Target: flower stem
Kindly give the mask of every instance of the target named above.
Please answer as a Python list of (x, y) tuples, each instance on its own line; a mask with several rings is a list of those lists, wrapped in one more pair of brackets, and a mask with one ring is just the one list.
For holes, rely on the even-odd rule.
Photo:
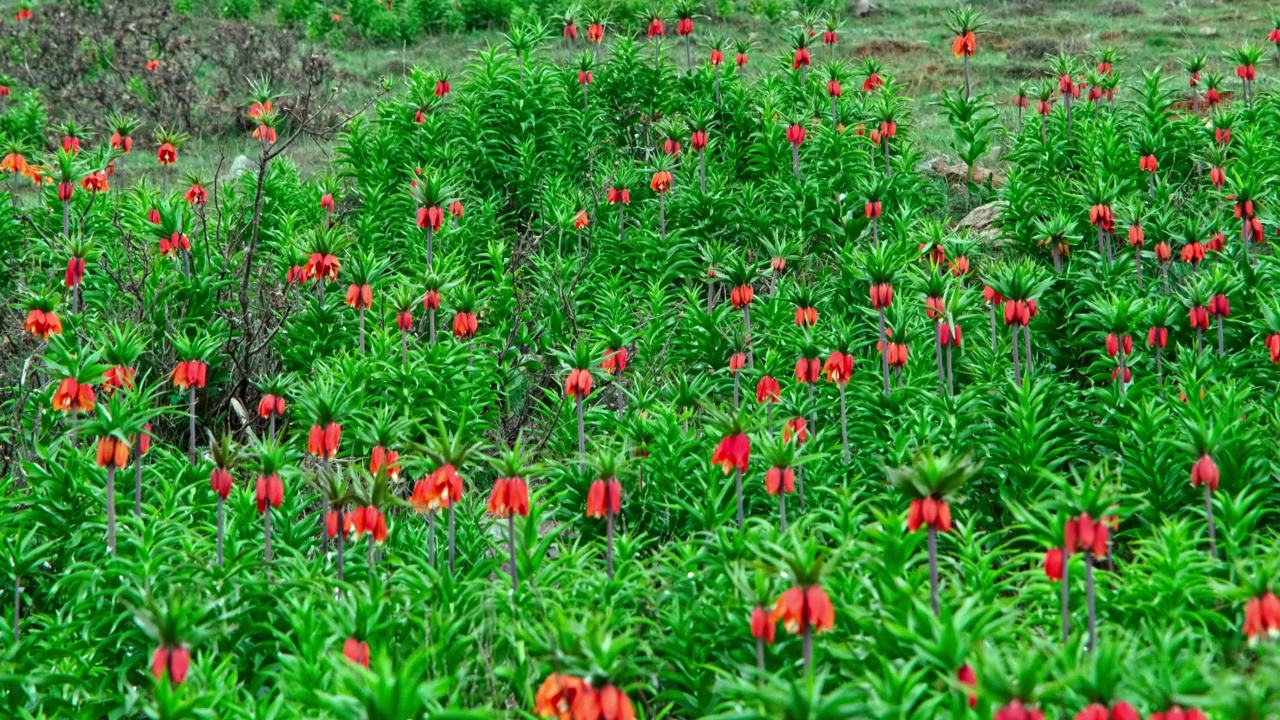
[(106, 493), (107, 515), (107, 536), (109, 555), (116, 556), (116, 521), (115, 498), (115, 483), (116, 469), (113, 463), (108, 463), (106, 471)]
[(611, 510), (610, 499), (606, 497), (606, 568), (607, 578), (612, 581), (614, 574), (613, 551), (614, 525), (613, 514)]
[(455, 569), (455, 511), (452, 502), (448, 509), (448, 559), (450, 572), (453, 573)]
[(736, 505), (737, 511), (737, 519), (738, 529), (742, 530), (744, 523), (743, 490), (742, 477), (742, 472), (739, 467), (735, 472)]
[(841, 434), (843, 453), (843, 460), (846, 465), (849, 464), (851, 457), (848, 439), (847, 424), (846, 382), (838, 382), (840, 404), (841, 420)]
[(1097, 646), (1096, 611), (1096, 602), (1093, 567), (1094, 566), (1092, 554), (1087, 551), (1084, 554), (1085, 563), (1087, 607), (1088, 618), (1089, 652), (1093, 652)]
[(937, 528), (929, 524), (927, 531), (927, 538), (931, 603), (935, 616), (940, 616), (938, 593), (939, 581), (937, 551)]
[(1061, 629), (1062, 641), (1064, 646), (1068, 643), (1070, 632), (1069, 587), (1069, 550), (1064, 547), (1063, 552), (1062, 578), (1061, 581), (1062, 585), (1060, 595), (1061, 623)]
[(786, 494), (785, 487), (781, 487), (779, 490), (779, 528), (780, 534), (786, 532), (786, 505), (785, 500)]
[(510, 557), (510, 572), (511, 576), (513, 593), (518, 592), (519, 585), (516, 552), (516, 543), (514, 523), (514, 513), (508, 513), (508, 533)]
[(886, 334), (886, 324), (884, 308), (880, 307), (878, 311), (879, 331), (881, 347), (882, 370), (884, 393), (887, 398), (890, 394), (890, 387), (888, 367), (888, 346)]
[(1216, 543), (1216, 532), (1214, 515), (1212, 501), (1212, 491), (1208, 483), (1203, 483), (1207, 524), (1211, 558), (1217, 560)]
[(134, 511), (137, 518), (141, 519), (142, 515), (141, 503), (142, 487), (142, 455), (139, 451), (135, 458), (135, 493)]
[(217, 501), (216, 514), (216, 530), (217, 534), (216, 549), (216, 558), (218, 567), (222, 567), (224, 562), (224, 538), (225, 518), (224, 501), (220, 494)]

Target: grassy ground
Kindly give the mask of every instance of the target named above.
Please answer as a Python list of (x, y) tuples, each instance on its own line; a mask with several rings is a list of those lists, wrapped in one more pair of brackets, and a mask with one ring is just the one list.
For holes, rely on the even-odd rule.
[[(1183, 84), (1178, 61), (1196, 50), (1208, 54), (1213, 68), (1232, 79), (1231, 65), (1221, 57), (1224, 50), (1249, 42), (1263, 46), (1271, 26), (1265, 14), (1271, 5), (1261, 0), (1078, 0), (1002, 0), (974, 4), (982, 9), (987, 25), (980, 34), (972, 69), (975, 92), (990, 93), (1012, 126), (1010, 99), (1019, 82), (1045, 77), (1047, 56), (1064, 53), (1085, 57), (1105, 45), (1117, 49), (1124, 59), (1116, 68), (1123, 78), (1136, 79), (1142, 70), (1162, 66), (1166, 75)], [(870, 54), (888, 63), (891, 73), (917, 101), (914, 110), (918, 132), (928, 155), (945, 154), (950, 132), (933, 105), (940, 89), (959, 87), (963, 82), (961, 64), (949, 54), (950, 37), (944, 22), (954, 3), (947, 0), (881, 0), (881, 7), (863, 18), (848, 12), (835, 55), (853, 61)], [(402, 47), (372, 46), (352, 37), (345, 47), (332, 50), (343, 85), (342, 98), (354, 109), (375, 91), (381, 77), (399, 78), (412, 66), (448, 68), (457, 78), (478, 49), (503, 43), (502, 33), (495, 30), (424, 37)], [(744, 16), (727, 21), (701, 22), (696, 32), (704, 36), (711, 29), (733, 36), (752, 36), (758, 58), (785, 52), (785, 33), (795, 17), (774, 24)], [(194, 145), (188, 152), (197, 171), (210, 175), (221, 157), (228, 166), (238, 153), (251, 153), (254, 145), (247, 137)], [(312, 142), (289, 153), (307, 172), (323, 171), (330, 153)], [(546, 56), (563, 62), (569, 55), (559, 43)], [(824, 47), (814, 53), (815, 64), (831, 56)], [(1271, 67), (1264, 67), (1258, 79), (1268, 85)], [(671, 56), (683, 61), (683, 52)]]

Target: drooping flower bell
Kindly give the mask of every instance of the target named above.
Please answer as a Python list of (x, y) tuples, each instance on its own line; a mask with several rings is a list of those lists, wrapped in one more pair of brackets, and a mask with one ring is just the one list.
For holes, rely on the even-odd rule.
[(775, 496), (782, 492), (789, 494), (794, 492), (795, 486), (795, 474), (794, 469), (787, 467), (771, 467), (766, 473), (765, 483), (766, 491), (769, 495)]
[(184, 391), (193, 387), (198, 388), (206, 388), (208, 365), (198, 360), (178, 361), (171, 374), (173, 385)]
[(612, 375), (620, 375), (625, 371), (629, 357), (627, 348), (624, 345), (619, 347), (606, 349), (601, 365), (602, 370)]
[(593, 378), (589, 370), (577, 369), (571, 369), (565, 383), (565, 394), (569, 397), (584, 398), (588, 396), (592, 390)]
[(804, 127), (799, 124), (792, 124), (786, 128), (786, 141), (793, 146), (799, 146), (805, 141), (807, 134)]
[(1207, 308), (1208, 314), (1217, 317), (1225, 318), (1229, 316), (1230, 308), (1228, 298), (1223, 294), (1217, 294), (1210, 298)]
[(165, 166), (169, 166), (177, 162), (177, 148), (171, 143), (166, 142), (160, 145), (157, 151), (157, 160), (160, 165)]
[(208, 201), (208, 194), (206, 189), (199, 183), (193, 183), (184, 195), (184, 200), (193, 207), (206, 205)]
[(773, 644), (776, 634), (776, 622), (771, 621), (769, 612), (766, 608), (757, 606), (752, 611), (750, 622), (751, 632), (753, 639), (759, 640), (763, 640), (765, 644)]
[(1250, 599), (1246, 605), (1244, 616), (1243, 631), (1250, 643), (1254, 643), (1262, 636), (1273, 638), (1280, 636), (1280, 600), (1273, 592), (1269, 591), (1260, 596)]
[(103, 388), (109, 395), (118, 389), (127, 388), (132, 389), (134, 386), (134, 379), (136, 375), (136, 371), (132, 368), (124, 366), (113, 366), (104, 371), (103, 378)]
[(229, 495), (233, 485), (233, 478), (231, 474), (227, 469), (219, 467), (214, 467), (210, 474), (210, 485), (212, 490), (217, 494), (219, 498), (225, 501)]
[(746, 354), (738, 351), (730, 356), (728, 364), (728, 369), (732, 377), (735, 376), (746, 367)]
[(400, 477), (400, 457), (398, 452), (394, 450), (388, 450), (381, 445), (376, 445), (371, 451), (369, 469), (370, 475), (375, 476), (384, 468), (390, 480), (394, 482)]
[(534, 713), (542, 718), (555, 718), (559, 720), (573, 720), (572, 708), (577, 698), (587, 687), (582, 679), (574, 676), (551, 673), (536, 691)]
[(1207, 331), (1209, 328), (1209, 316), (1207, 308), (1200, 306), (1196, 306), (1189, 309), (1188, 316), (1190, 325), (1193, 330)]
[(650, 186), (652, 191), (665, 194), (670, 188), (673, 183), (673, 177), (670, 172), (663, 170), (659, 170), (652, 175)]
[(280, 418), (285, 414), (286, 406), (285, 397), (267, 393), (261, 399), (258, 406), (258, 412), (259, 416), (265, 419), (270, 417), (273, 414)]
[(190, 661), (190, 651), (186, 647), (161, 645), (153, 653), (152, 658), (151, 671), (154, 678), (159, 681), (167, 677), (172, 685), (181, 685), (185, 680), (188, 673)]
[(310, 429), (308, 439), (308, 454), (331, 461), (335, 459), (341, 441), (342, 427), (338, 422), (330, 422), (323, 427), (319, 424), (313, 425)]
[(829, 598), (820, 586), (815, 585), (807, 587), (793, 587), (785, 591), (779, 598), (768, 620), (774, 622), (782, 621), (784, 629), (793, 634), (800, 634), (811, 628), (816, 634), (834, 629), (834, 608)]
[(128, 462), (130, 449), (128, 444), (116, 438), (106, 436), (99, 438), (96, 447), (96, 464), (101, 467), (123, 468)]
[(604, 26), (599, 23), (590, 23), (587, 32), (587, 41), (599, 44), (603, 41), (604, 33)]
[(609, 187), (607, 194), (606, 199), (609, 204), (618, 204), (629, 205), (630, 201), (630, 194), (628, 189), (623, 188)]
[(1061, 581), (1063, 576), (1064, 560), (1063, 551), (1059, 548), (1052, 548), (1046, 552), (1043, 563), (1043, 567), (1046, 575), (1051, 581)]
[(189, 239), (185, 234), (179, 232), (175, 232), (170, 235), (159, 239), (159, 249), (162, 257), (167, 257), (175, 253), (180, 250), (190, 252), (191, 249)]
[[(757, 403), (762, 404), (767, 401), (776, 403), (780, 401), (780, 386), (777, 380), (768, 375), (763, 375), (757, 383), (756, 392), (756, 397)], [(1276, 344), (1280, 348), (1280, 341)]]
[(1015, 699), (995, 712), (992, 720), (1044, 720), (1044, 713), (1039, 709), (1029, 709), (1023, 705), (1021, 701)]
[(797, 70), (803, 67), (809, 67), (811, 64), (811, 56), (808, 48), (799, 48), (795, 50), (793, 58), (793, 70)]
[(803, 416), (799, 416), (786, 422), (783, 431), (783, 437), (784, 443), (789, 443), (794, 436), (798, 444), (803, 444), (808, 441), (807, 422)]
[(513, 515), (527, 516), (529, 512), (529, 495), (526, 481), (518, 477), (511, 478), (500, 478), (496, 480), (488, 501), (488, 512), (499, 517), (507, 517)]
[(1207, 485), (1211, 491), (1216, 491), (1219, 483), (1219, 469), (1211, 456), (1207, 453), (1201, 455), (1191, 468), (1191, 483), (1194, 488), (1203, 485)]
[(610, 515), (616, 515), (620, 514), (621, 488), (620, 482), (614, 477), (607, 480), (601, 479), (594, 480), (589, 489), (586, 504), (586, 517), (601, 518)]
[(744, 433), (737, 433), (731, 435), (727, 435), (720, 441), (712, 455), (711, 464), (719, 466), (725, 474), (735, 469), (744, 473), (748, 470), (751, 446), (749, 437)]
[(795, 310), (794, 319), (796, 326), (801, 328), (815, 326), (818, 319), (818, 312), (816, 308), (809, 306), (798, 305)]
[(444, 214), (441, 208), (435, 206), (418, 208), (416, 223), (418, 228), (425, 229), (429, 228), (433, 232), (438, 232), (442, 226)]
[(959, 348), (962, 342), (962, 334), (961, 327), (957, 324), (951, 324), (944, 322), (939, 324), (938, 329), (938, 337), (939, 345), (943, 347), (952, 346), (950, 347)]
[(63, 330), (60, 319), (54, 311), (46, 311), (39, 308), (32, 308), (28, 313), (24, 322), (24, 331), (30, 332), (33, 336), (48, 340), (51, 335), (61, 334)]
[(871, 285), (870, 294), (870, 298), (873, 309), (878, 310), (891, 306), (893, 297), (893, 286), (889, 283), (879, 283)]
[(684, 37), (691, 34), (694, 28), (694, 23), (692, 18), (689, 17), (679, 18), (677, 25), (677, 36)]
[(367, 668), (369, 667), (370, 654), (369, 647), (367, 642), (358, 640), (354, 637), (348, 637), (344, 643), (344, 647), (343, 654), (346, 659), (357, 665)]
[(945, 500), (930, 497), (913, 499), (908, 510), (907, 525), (909, 532), (914, 532), (922, 526), (931, 527), (940, 532), (949, 532), (952, 526), (952, 517), (949, 503)]
[(405, 310), (397, 313), (396, 320), (397, 328), (404, 332), (408, 332), (412, 329), (413, 319), (411, 310)]
[(268, 505), (274, 508), (280, 507), (283, 499), (283, 487), (280, 477), (275, 473), (264, 476), (259, 476), (256, 481), (255, 494), (257, 509), (260, 514), (264, 513)]
[(1073, 554), (1079, 551), (1092, 551), (1095, 558), (1106, 558), (1109, 535), (1108, 523), (1104, 520), (1095, 521), (1085, 512), (1076, 518), (1067, 520), (1064, 527), (1064, 549), (1067, 554)]
[(952, 46), (952, 52), (954, 57), (959, 58), (963, 56), (972, 57), (976, 49), (976, 38), (974, 32), (968, 32), (957, 36), (954, 40)]
[(821, 367), (821, 362), (817, 357), (811, 358), (801, 356), (797, 361), (795, 369), (796, 381), (803, 383), (814, 383), (818, 381)]
[(68, 259), (65, 275), (64, 283), (66, 287), (73, 288), (79, 285), (83, 279), (85, 268), (85, 259), (81, 257), (73, 257)]
[(745, 284), (731, 289), (731, 303), (735, 309), (741, 309), (751, 304), (754, 298), (754, 290), (750, 284)]
[(647, 31), (647, 35), (648, 39), (652, 39), (656, 37), (660, 38), (664, 36), (665, 30), (664, 23), (660, 18), (654, 17), (648, 26)]
[(452, 327), (455, 337), (462, 341), (469, 341), (475, 337), (478, 327), (476, 314), (468, 312), (459, 312), (454, 316)]
[(846, 385), (852, 375), (854, 360), (853, 355), (836, 350), (827, 358), (823, 370), (827, 377), (827, 381), (842, 385)]
[(348, 288), (346, 293), (345, 302), (347, 305), (357, 310), (366, 310), (370, 308), (372, 303), (372, 287), (368, 284), (359, 285), (353, 283)]

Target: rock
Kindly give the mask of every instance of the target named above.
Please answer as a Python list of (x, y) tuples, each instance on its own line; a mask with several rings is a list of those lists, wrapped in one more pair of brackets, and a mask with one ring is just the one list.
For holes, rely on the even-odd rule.
[(999, 200), (976, 207), (958, 223), (957, 229), (968, 229), (972, 234), (987, 237), (995, 237), (998, 233), (1001, 214), (1007, 203)]
[(858, 0), (853, 12), (857, 17), (865, 17), (877, 11), (878, 7), (869, 0)]
[(1197, 30), (1201, 36), (1217, 36), (1217, 31), (1215, 28), (1207, 26), (1202, 26)]
[[(952, 185), (962, 185), (968, 180), (968, 169), (963, 162), (950, 163), (946, 157), (940, 156), (918, 168), (933, 173), (941, 177)], [(1002, 173), (990, 171), (980, 166), (974, 166), (972, 179), (975, 184), (982, 185), (987, 183), (990, 177), (993, 187), (998, 187), (1004, 184), (1005, 178)]]
[(238, 155), (233, 161), (230, 167), (223, 178), (229, 180), (235, 180), (245, 173), (254, 171), (255, 167), (254, 161), (244, 155)]

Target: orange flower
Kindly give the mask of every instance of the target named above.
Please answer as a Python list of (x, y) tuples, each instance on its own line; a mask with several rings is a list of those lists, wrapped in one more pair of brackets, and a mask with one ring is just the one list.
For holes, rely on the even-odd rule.
[(783, 434), (784, 443), (789, 443), (794, 435), (799, 445), (807, 441), (808, 437), (807, 428), (807, 423), (804, 417), (800, 416), (787, 421), (784, 427)]
[(207, 377), (207, 365), (203, 362), (196, 360), (179, 361), (171, 375), (174, 386), (185, 391), (193, 387), (202, 388), (206, 387)]
[(353, 283), (348, 288), (345, 299), (346, 304), (358, 310), (370, 308), (372, 303), (372, 287), (368, 284), (359, 285)]
[(855, 357), (837, 350), (829, 356), (824, 366), (823, 370), (827, 377), (828, 382), (834, 382), (841, 385), (846, 385), (851, 376)]
[(769, 495), (777, 495), (781, 489), (787, 494), (794, 492), (795, 478), (794, 470), (791, 468), (785, 468), (773, 467), (768, 470), (766, 474), (766, 490)]
[(736, 469), (746, 473), (748, 468), (750, 455), (750, 438), (745, 434), (740, 433), (732, 435), (728, 435), (722, 439), (713, 453), (710, 464), (719, 466), (727, 475), (731, 469)]
[(651, 190), (660, 193), (666, 193), (670, 188), (673, 182), (673, 178), (671, 173), (667, 171), (658, 171), (653, 174), (650, 185)]
[(458, 339), (464, 341), (474, 338), (478, 327), (476, 314), (468, 312), (458, 312), (453, 319), (453, 332)]
[(65, 378), (61, 382), (52, 399), (54, 411), (91, 412), (95, 407), (95, 398), (92, 386), (87, 383), (80, 383), (72, 378)]
[(571, 712), (574, 701), (584, 689), (590, 691), (582, 679), (574, 676), (551, 673), (539, 688), (535, 696), (535, 706), (534, 711), (539, 717), (546, 718), (556, 717), (560, 720), (571, 720)]
[(20, 153), (8, 153), (0, 162), (0, 171), (8, 173), (23, 174), (27, 174), (30, 166), (24, 156)]
[(421, 511), (441, 509), (446, 509), (461, 499), (463, 491), (463, 482), (453, 465), (444, 465), (434, 471), (426, 478), (417, 483), (410, 501), (414, 505)]
[(528, 487), (525, 480), (518, 477), (512, 478), (500, 478), (496, 480), (488, 502), (488, 512), (499, 517), (507, 517), (513, 515), (527, 516), (529, 511)]
[(785, 629), (794, 634), (800, 634), (810, 627), (817, 633), (833, 630), (834, 624), (834, 608), (825, 592), (818, 586), (814, 585), (807, 588), (793, 587), (784, 592), (777, 602), (773, 611), (768, 617), (771, 622), (782, 621)]
[(593, 378), (591, 374), (588, 370), (576, 369), (572, 369), (569, 374), (565, 384), (565, 392), (566, 396), (581, 398), (585, 398), (590, 394), (593, 382)]
[(101, 467), (109, 467), (120, 468), (127, 465), (129, 457), (129, 444), (112, 437), (103, 437), (98, 440), (96, 458), (97, 465)]
[(952, 48), (953, 56), (958, 58), (962, 56), (967, 56), (972, 57), (976, 49), (976, 39), (973, 32), (968, 32), (962, 35), (957, 36), (953, 42)]
[(62, 333), (62, 327), (59, 317), (52, 311), (44, 311), (36, 308), (29, 311), (24, 324), (24, 330), (32, 333), (33, 336), (38, 336), (46, 340), (52, 335)]
[(400, 472), (398, 452), (393, 450), (389, 451), (380, 445), (374, 447), (371, 452), (371, 457), (369, 469), (371, 475), (376, 475), (381, 469), (385, 468), (389, 478), (394, 481), (398, 479)]

